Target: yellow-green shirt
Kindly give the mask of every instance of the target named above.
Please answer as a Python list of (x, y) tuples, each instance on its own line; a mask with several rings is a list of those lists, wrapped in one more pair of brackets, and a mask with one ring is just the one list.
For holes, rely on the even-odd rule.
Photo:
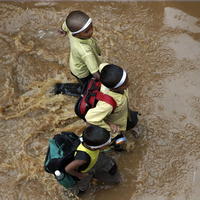
[(83, 146), (82, 142), (78, 147), (77, 150), (78, 151), (82, 151), (86, 153), (90, 156), (90, 163), (87, 168), (81, 171), (82, 173), (86, 173), (87, 172), (91, 169), (93, 168), (97, 161), (99, 156), (100, 150), (91, 150)]
[(104, 92), (102, 93), (107, 94), (113, 97), (117, 104), (117, 106), (112, 114), (113, 109), (112, 105), (102, 101), (98, 101), (96, 107), (89, 109), (85, 117), (85, 118), (88, 123), (96, 125), (106, 129), (109, 131), (111, 131), (110, 126), (107, 124), (110, 123), (114, 123), (114, 124), (119, 126), (120, 127), (120, 131), (122, 131), (126, 130), (128, 115), (128, 90), (125, 90), (123, 94), (118, 93), (110, 91), (110, 90), (103, 85), (101, 85), (101, 92)]
[(70, 56), (69, 61), (70, 69), (73, 74), (79, 78), (84, 78), (91, 74), (98, 72), (101, 61), (99, 57), (101, 54), (100, 50), (94, 38), (85, 39), (81, 39), (74, 37), (68, 29), (65, 21), (62, 26), (62, 29), (67, 32), (69, 38), (70, 46)]

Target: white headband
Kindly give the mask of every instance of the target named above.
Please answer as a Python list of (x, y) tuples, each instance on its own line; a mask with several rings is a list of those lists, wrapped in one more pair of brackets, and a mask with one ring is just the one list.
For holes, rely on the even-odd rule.
[[(106, 142), (103, 144), (96, 146), (91, 146), (86, 144), (89, 148), (94, 149), (96, 149), (101, 148), (111, 143), (111, 137), (110, 137), (107, 142)], [(83, 140), (82, 136), (80, 139), (81, 143)]]
[(73, 35), (81, 32), (88, 28), (88, 26), (92, 23), (92, 19), (90, 17), (87, 22), (85, 24), (80, 30), (72, 32)]
[(123, 85), (126, 79), (127, 75), (126, 71), (124, 70), (123, 69), (123, 74), (121, 80), (112, 88), (117, 88)]

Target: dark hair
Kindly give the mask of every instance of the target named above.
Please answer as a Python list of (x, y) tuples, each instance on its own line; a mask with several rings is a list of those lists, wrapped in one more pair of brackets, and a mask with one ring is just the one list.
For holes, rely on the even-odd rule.
[(116, 65), (112, 64), (109, 64), (105, 66), (102, 70), (100, 76), (100, 80), (103, 84), (104, 85), (109, 88), (111, 88), (115, 87), (120, 80), (121, 80), (123, 73), (123, 69), (120, 67)]
[(82, 136), (83, 140), (83, 142), (87, 145), (92, 146), (96, 146), (101, 145), (105, 143), (109, 140), (110, 136), (109, 130), (108, 132), (106, 129), (93, 125), (91, 125), (87, 127), (84, 131)]
[(77, 31), (85, 25), (89, 18), (89, 16), (85, 13), (81, 11), (77, 10), (78, 11), (73, 11), (67, 16), (66, 20), (66, 24), (68, 28), (71, 32), (73, 32)]

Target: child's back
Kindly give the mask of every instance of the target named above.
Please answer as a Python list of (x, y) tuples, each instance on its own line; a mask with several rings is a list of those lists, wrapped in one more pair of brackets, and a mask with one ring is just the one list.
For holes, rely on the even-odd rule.
[[(120, 67), (113, 65), (106, 64), (102, 70), (101, 73), (100, 79), (103, 84), (102, 84), (101, 88), (101, 92), (111, 96), (116, 101), (117, 105), (117, 106), (113, 112), (113, 107), (109, 104), (105, 102), (101, 101), (98, 101), (96, 107), (89, 109), (85, 117), (85, 118), (88, 123), (96, 125), (106, 129), (111, 132), (114, 133), (127, 130), (128, 127), (128, 129), (132, 128), (136, 125), (137, 121), (137, 113), (129, 110), (128, 101), (128, 89), (129, 83), (128, 76), (125, 70), (124, 70)], [(133, 116), (134, 120), (134, 122), (129, 123), (130, 119), (129, 113)], [(135, 116), (132, 115), (134, 113)]]
[(110, 90), (106, 87), (103, 85), (101, 85), (101, 92), (110, 96), (116, 101), (117, 105), (117, 106), (113, 112), (113, 106), (103, 101), (98, 101), (96, 106), (93, 108), (89, 109), (85, 117), (87, 122), (99, 126), (108, 130), (109, 131), (111, 131), (110, 125), (108, 125), (113, 123), (119, 127), (120, 131), (122, 131), (126, 130), (126, 126), (128, 115), (128, 92), (127, 90), (122, 94), (114, 92)]

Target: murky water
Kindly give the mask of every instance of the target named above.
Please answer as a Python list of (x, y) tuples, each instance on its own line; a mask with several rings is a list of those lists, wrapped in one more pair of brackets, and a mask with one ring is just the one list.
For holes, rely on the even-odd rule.
[(142, 138), (136, 142), (135, 149), (130, 152), (115, 155), (123, 178), (123, 183), (115, 187), (104, 186), (94, 187), (81, 198), (89, 200), (97, 199), (134, 200), (199, 200), (200, 174), (200, 89), (200, 2), (128, 2), (86, 2), (38, 2), (28, 3), (0, 2), (0, 57), (1, 61), (0, 82), (0, 128), (0, 200), (16, 200), (67, 199), (62, 187), (57, 184), (53, 177), (44, 172), (43, 167), (44, 156), (46, 151), (48, 138), (61, 131), (68, 130), (80, 133), (86, 125), (74, 115), (73, 108), (76, 98), (60, 95), (55, 96), (51, 93), (53, 86), (56, 82), (77, 81), (70, 75), (68, 65), (69, 45), (67, 39), (59, 35), (57, 31), (68, 12), (79, 8), (87, 13), (94, 19), (95, 35), (102, 50), (104, 60), (122, 66), (128, 70), (131, 83), (130, 90), (130, 101), (131, 107), (138, 110), (142, 113), (141, 122), (145, 128)]

